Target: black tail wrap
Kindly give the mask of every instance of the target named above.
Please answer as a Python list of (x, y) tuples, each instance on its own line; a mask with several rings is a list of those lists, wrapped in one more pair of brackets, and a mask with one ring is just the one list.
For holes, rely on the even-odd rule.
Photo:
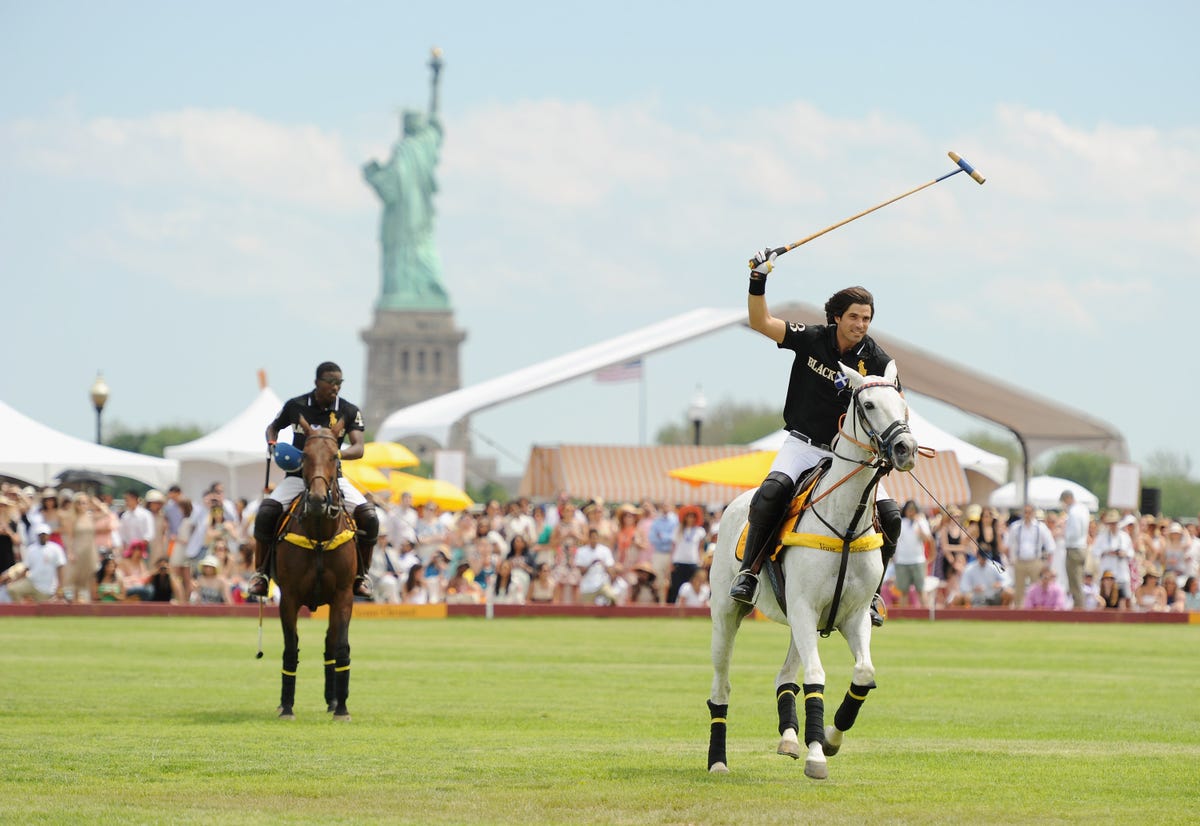
[(796, 698), (800, 690), (800, 686), (793, 683), (781, 684), (777, 689), (777, 703), (779, 722), (779, 732), (781, 736), (789, 727), (798, 733), (800, 729), (797, 714)]
[(824, 713), (823, 684), (804, 684), (803, 689), (806, 718), (805, 725), (805, 745), (824, 742)]
[(849, 730), (854, 724), (867, 694), (876, 685), (862, 686), (856, 685), (852, 683), (834, 717), (834, 725), (840, 731), (844, 732)]
[(708, 768), (718, 763), (727, 764), (726, 749), (726, 739), (727, 725), (725, 721), (728, 710), (728, 704), (716, 705), (710, 699), (707, 703), (711, 718), (710, 729), (710, 738), (708, 756)]

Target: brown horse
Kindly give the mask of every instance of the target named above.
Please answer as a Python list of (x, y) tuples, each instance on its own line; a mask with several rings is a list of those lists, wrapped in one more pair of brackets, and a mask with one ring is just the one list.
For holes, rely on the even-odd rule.
[(339, 447), (346, 423), (339, 419), (332, 428), (313, 427), (301, 417), (300, 427), (306, 437), (301, 468), (306, 491), (297, 497), (287, 513), (276, 545), (275, 578), (280, 590), (280, 615), (284, 640), (281, 699), (277, 714), (284, 719), (294, 719), (295, 682), (299, 657), (297, 619), (301, 604), (312, 610), (325, 603), (330, 606), (324, 653), (326, 703), (335, 720), (350, 721), (347, 705), (350, 661), (349, 628), (354, 598), (352, 589), (357, 569), (354, 521), (345, 509), (337, 477)]

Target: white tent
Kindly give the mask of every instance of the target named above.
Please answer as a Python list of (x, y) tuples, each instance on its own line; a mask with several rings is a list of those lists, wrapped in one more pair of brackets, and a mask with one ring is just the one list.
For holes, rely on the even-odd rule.
[[(1029, 478), (1028, 490), (1029, 502), (1039, 509), (1061, 509), (1060, 496), (1064, 490), (1071, 490), (1077, 502), (1084, 504), (1092, 512), (1099, 510), (1099, 501), (1097, 496), (1082, 486), (1072, 481), (1052, 476), (1038, 476)], [(989, 503), (992, 507), (1013, 509), (1021, 507), (1021, 492), (1018, 487), (1019, 482), (1011, 482), (996, 489), (989, 498)]]
[[(972, 471), (988, 478), (998, 485), (1003, 484), (1007, 478), (1009, 462), (1006, 458), (988, 452), (941, 429), (917, 413), (910, 405), (909, 427), (921, 446), (932, 448), (939, 452), (953, 451), (964, 471)], [(759, 450), (778, 450), (787, 435), (786, 430), (779, 430), (751, 443), (750, 447)]]
[(86, 470), (135, 479), (163, 490), (178, 478), (179, 467), (177, 462), (116, 449), (66, 435), (27, 417), (0, 401), (0, 473), (36, 485), (47, 485), (65, 470)]
[[(282, 408), (282, 401), (270, 387), (264, 387), (250, 405), (221, 427), (191, 442), (168, 447), (164, 451), (167, 457), (179, 461), (179, 483), (184, 493), (195, 501), (212, 482), (220, 481), (225, 485), (226, 498), (254, 500), (260, 495), (266, 478), (267, 457), (265, 435), (266, 428)], [(271, 483), (277, 483), (282, 477), (282, 472), (271, 462)], [(290, 442), (289, 428), (280, 433), (280, 439)]]

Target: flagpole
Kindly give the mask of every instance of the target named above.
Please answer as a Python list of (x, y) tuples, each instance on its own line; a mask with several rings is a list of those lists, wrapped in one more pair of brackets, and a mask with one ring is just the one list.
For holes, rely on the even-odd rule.
[(639, 378), (639, 446), (646, 446), (646, 407), (645, 384), (645, 364), (643, 363)]

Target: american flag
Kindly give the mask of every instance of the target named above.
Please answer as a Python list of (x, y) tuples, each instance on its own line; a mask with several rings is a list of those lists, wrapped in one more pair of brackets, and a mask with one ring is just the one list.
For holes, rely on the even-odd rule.
[(596, 371), (595, 377), (598, 382), (620, 382), (636, 380), (642, 377), (643, 364), (641, 358), (609, 366)]

